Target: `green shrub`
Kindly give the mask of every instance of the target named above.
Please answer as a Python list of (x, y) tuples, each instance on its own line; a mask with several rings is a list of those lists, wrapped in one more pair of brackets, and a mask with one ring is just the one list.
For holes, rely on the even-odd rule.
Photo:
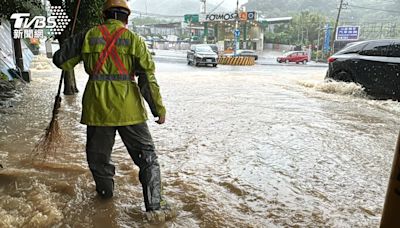
[(2, 72), (0, 72), (0, 80), (9, 81), (8, 76), (6, 75)]

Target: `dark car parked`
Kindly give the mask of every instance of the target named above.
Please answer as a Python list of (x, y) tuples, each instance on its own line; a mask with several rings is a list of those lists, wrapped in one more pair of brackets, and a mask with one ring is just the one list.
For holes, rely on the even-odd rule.
[(371, 40), (369, 41), (362, 41), (349, 44), (343, 49), (333, 55), (328, 59), (329, 67), (326, 78), (341, 81), (358, 83), (364, 87), (366, 92), (377, 99), (389, 99), (400, 100), (400, 40)]

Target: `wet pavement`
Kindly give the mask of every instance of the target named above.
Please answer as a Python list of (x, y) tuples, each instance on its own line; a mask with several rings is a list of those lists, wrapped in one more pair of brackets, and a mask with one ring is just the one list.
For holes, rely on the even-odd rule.
[[(168, 113), (166, 124), (159, 126), (150, 118), (149, 125), (157, 148), (162, 171), (164, 194), (168, 200), (176, 205), (179, 211), (178, 218), (161, 225), (168, 227), (378, 227), (399, 126), (400, 104), (392, 101), (376, 101), (368, 99), (359, 86), (345, 83), (323, 83), (326, 68), (282, 65), (272, 66), (257, 65), (252, 67), (220, 66), (213, 68), (188, 66), (172, 59), (157, 59), (157, 77)], [(66, 139), (58, 152), (45, 162), (32, 161), (31, 151), (50, 120), (52, 106), (60, 71), (35, 71), (33, 81), (22, 94), (13, 100), (14, 107), (0, 112), (0, 162), (4, 167), (0, 172), (0, 227), (151, 227), (143, 219), (144, 207), (138, 173), (119, 137), (114, 147), (113, 160), (116, 166), (116, 190), (114, 199), (103, 201), (96, 196), (91, 175), (87, 167), (85, 154), (86, 128), (79, 124), (82, 93), (71, 97), (64, 97), (60, 113), (60, 122)], [(79, 90), (83, 91), (87, 78), (81, 65), (76, 72)]]

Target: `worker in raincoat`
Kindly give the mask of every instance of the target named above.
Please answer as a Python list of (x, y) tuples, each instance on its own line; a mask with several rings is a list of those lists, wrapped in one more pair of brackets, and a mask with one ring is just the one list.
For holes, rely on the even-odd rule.
[[(116, 131), (120, 134), (121, 138), (134, 162), (140, 168), (139, 177), (142, 186), (146, 212), (157, 212), (162, 211), (160, 169), (153, 141), (146, 122), (147, 114), (143, 99), (147, 102), (154, 117), (158, 117), (157, 124), (165, 123), (166, 110), (163, 104), (158, 84), (154, 75), (155, 65), (144, 41), (136, 34), (125, 28), (130, 11), (126, 0), (107, 0), (104, 5), (103, 12), (105, 23), (90, 29), (87, 33), (78, 34), (66, 40), (59, 50), (55, 54), (53, 58), (55, 65), (64, 70), (71, 70), (82, 60), (89, 77), (83, 97), (81, 123), (87, 125), (87, 138), (86, 151), (88, 164), (96, 184), (96, 190), (101, 197), (108, 198), (113, 197), (115, 168), (110, 159)], [(136, 83), (134, 76), (138, 78)]]

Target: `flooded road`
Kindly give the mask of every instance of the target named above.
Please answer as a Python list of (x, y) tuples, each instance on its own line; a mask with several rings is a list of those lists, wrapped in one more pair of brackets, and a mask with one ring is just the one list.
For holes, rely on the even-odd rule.
[[(165, 198), (178, 206), (179, 216), (163, 225), (167, 227), (378, 227), (380, 219), (399, 125), (400, 104), (392, 101), (375, 101), (367, 99), (361, 88), (353, 84), (338, 83), (326, 84), (322, 82), (327, 68), (300, 66), (273, 66), (196, 68), (180, 63), (157, 62), (157, 75), (167, 110), (167, 124), (159, 126), (150, 119), (149, 124), (158, 152)], [(0, 111), (0, 162), (4, 167), (0, 172), (0, 227), (150, 227), (142, 220), (143, 203), (141, 186), (138, 179), (138, 170), (131, 160), (120, 138), (116, 140), (112, 157), (116, 167), (116, 186), (114, 199), (102, 201), (96, 195), (92, 178), (87, 166), (85, 153), (86, 127), (79, 124), (81, 108), (81, 98), (87, 78), (80, 65), (76, 72), (81, 93), (74, 97), (63, 97), (60, 113), (60, 121), (67, 143), (47, 162), (32, 162), (32, 149), (49, 122), (60, 71), (34, 71), (32, 84), (12, 102), (15, 107)]]

